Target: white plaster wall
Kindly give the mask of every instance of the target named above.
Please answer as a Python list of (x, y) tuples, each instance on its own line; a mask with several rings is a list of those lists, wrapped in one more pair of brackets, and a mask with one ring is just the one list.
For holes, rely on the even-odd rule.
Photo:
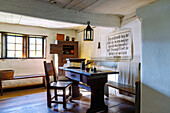
[[(98, 58), (102, 57), (106, 57), (106, 35), (110, 33), (115, 29), (113, 28), (101, 27), (97, 27), (95, 28), (94, 29), (94, 40), (92, 41), (84, 41), (83, 32), (84, 31), (78, 31), (77, 34), (77, 39), (79, 40), (79, 44), (80, 54), (79, 56), (82, 58), (91, 59), (93, 57)], [(98, 47), (98, 42), (102, 43), (101, 44), (101, 48), (99, 50)]]
[(141, 54), (141, 21), (137, 18), (132, 18), (134, 19), (130, 19), (132, 20), (128, 22), (123, 22), (121, 28), (121, 30), (126, 29), (130, 29), (132, 33), (133, 45), (133, 60), (131, 61), (136, 62), (141, 62), (141, 56), (140, 58)]
[[(46, 35), (47, 37), (46, 54), (46, 59), (10, 59), (0, 60), (0, 70), (6, 69), (10, 69), (14, 70), (14, 74), (17, 75), (23, 75), (40, 74), (44, 74), (44, 70), (43, 63), (44, 60), (51, 61), (49, 60), (53, 59), (53, 55), (49, 54), (50, 52), (50, 44), (55, 42), (56, 36), (57, 33), (64, 34), (65, 34), (65, 36), (75, 37), (76, 39), (76, 31), (74, 30), (58, 30), (42, 28), (38, 27), (26, 26), (19, 25), (7, 24), (0, 23), (0, 31), (12, 32), (17, 33), (29, 34), (40, 35)], [(3, 86), (6, 87), (18, 86), (21, 85), (38, 83), (42, 83), (42, 82), (41, 78), (33, 78), (35, 79), (17, 80), (3, 81)]]
[[(91, 59), (93, 57), (102, 58), (106, 57), (106, 36), (110, 33), (114, 32), (118, 32), (122, 30), (130, 29), (132, 31), (133, 43), (133, 57), (134, 57), (133, 61), (140, 62), (141, 60), (140, 56), (141, 54), (141, 23), (138, 18), (134, 18), (129, 22), (125, 24), (122, 25), (121, 28), (117, 29), (113, 28), (102, 27), (98, 27), (94, 28), (94, 41), (84, 41), (83, 38), (83, 31), (78, 31), (77, 34), (77, 38), (80, 42), (79, 41), (80, 51), (80, 55), (78, 55), (82, 58)], [(102, 43), (101, 44), (101, 48), (100, 49), (96, 48), (98, 47), (98, 42)]]
[[(140, 58), (141, 54), (141, 21), (137, 18), (135, 17), (128, 21), (123, 21), (121, 25), (121, 28), (116, 30), (116, 32), (124, 30), (131, 30), (132, 34), (132, 39), (133, 47), (132, 51), (133, 49), (133, 59), (130, 61), (124, 61), (127, 62), (137, 62), (137, 63), (141, 62), (141, 56)], [(113, 94), (121, 97), (131, 101), (134, 102), (135, 102), (135, 98), (128, 97), (124, 95), (119, 94), (118, 91), (119, 90), (115, 90), (110, 88), (110, 92)], [(116, 76), (109, 76), (109, 78), (107, 79), (112, 80), (118, 82), (118, 75)], [(117, 64), (119, 65), (119, 61)], [(135, 76), (134, 74), (133, 76)], [(140, 79), (140, 76), (139, 77)]]
[(168, 0), (160, 0), (160, 1), (137, 10), (137, 16), (139, 16), (142, 20), (142, 87), (141, 91), (142, 91), (141, 97), (142, 95), (141, 101), (142, 99), (141, 108), (141, 113), (169, 113), (170, 111), (170, 59), (170, 54), (169, 50), (170, 46), (170, 24), (169, 20), (170, 16), (170, 1)]

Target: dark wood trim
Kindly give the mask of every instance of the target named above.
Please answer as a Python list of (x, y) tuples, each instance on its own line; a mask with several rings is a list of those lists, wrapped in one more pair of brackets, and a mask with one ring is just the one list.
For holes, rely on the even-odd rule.
[(25, 43), (24, 45), (25, 40), (24, 42), (25, 37), (23, 35), (22, 44), (23, 42), (22, 47), (22, 57), (26, 58), (25, 57), (25, 49), (24, 51), (25, 47), (24, 49)]
[(13, 80), (18, 79), (22, 79), (31, 78), (44, 77), (46, 76), (44, 75), (26, 75), (22, 76), (15, 76), (14, 75)]
[(44, 87), (44, 84), (38, 84), (34, 85), (30, 85), (24, 86), (15, 87), (3, 88), (3, 92), (7, 92), (20, 90), (31, 89), (42, 87)]
[(27, 36), (28, 37), (26, 34), (24, 37), (23, 35), (23, 58), (27, 58), (27, 53), (28, 49), (27, 51), (28, 44), (26, 43), (28, 43), (27, 38), (28, 40)]
[(43, 39), (42, 42), (42, 56), (44, 59), (44, 40), (46, 39)]
[(25, 51), (26, 55), (26, 58), (28, 58), (28, 50), (29, 52), (28, 45), (28, 34), (25, 39), (26, 41), (25, 40), (26, 45), (25, 43), (26, 47), (25, 45), (26, 48)]
[[(35, 38), (35, 57), (37, 54), (37, 38)], [(29, 46), (30, 46), (30, 45), (29, 44)]]
[(2, 85), (2, 81), (0, 79), (0, 91), (1, 97), (3, 94), (3, 90)]
[(140, 89), (141, 85), (141, 82), (139, 81), (137, 82), (136, 83), (136, 91), (135, 104), (135, 113), (140, 113), (140, 99), (141, 95), (140, 97), (141, 94), (141, 90), (140, 92), (141, 88)]
[(5, 40), (5, 58), (7, 58), (7, 35), (3, 34), (6, 36), (4, 36)]
[(30, 44), (29, 36), (27, 38), (28, 44), (27, 42), (27, 46), (28, 50), (27, 48), (28, 52), (27, 58), (29, 58), (30, 54), (30, 53), (29, 49), (30, 51), (29, 42)]

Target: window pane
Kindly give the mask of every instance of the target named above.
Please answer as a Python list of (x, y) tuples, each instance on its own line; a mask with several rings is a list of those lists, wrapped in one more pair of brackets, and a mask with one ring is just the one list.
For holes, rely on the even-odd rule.
[(2, 34), (0, 32), (0, 59), (1, 57), (1, 36)]
[(22, 51), (16, 51), (16, 57), (18, 57), (22, 58)]
[(7, 50), (15, 50), (15, 44), (8, 44), (7, 46)]
[(22, 37), (16, 37), (16, 43), (22, 43)]
[(36, 57), (42, 57), (42, 51), (37, 51), (36, 54), (37, 52)]
[(30, 41), (29, 46), (29, 54), (30, 52), (29, 57), (42, 57), (42, 44), (43, 38), (29, 38)]
[(14, 57), (15, 55), (15, 51), (8, 51), (7, 53), (7, 57)]
[(44, 50), (43, 49), (42, 44), (43, 46), (43, 42), (42, 42), (44, 39), (40, 37), (36, 37), (34, 38), (29, 38), (29, 57), (41, 57), (42, 59), (43, 55), (42, 54)]
[(22, 44), (16, 44), (16, 50), (22, 50)]
[(29, 43), (31, 44), (35, 44), (35, 38), (29, 38)]
[(42, 45), (36, 45), (37, 50), (42, 50)]
[(30, 51), (29, 56), (31, 57), (35, 57), (36, 55), (35, 56), (35, 51)]
[(35, 45), (31, 45), (29, 46), (30, 48), (29, 49), (31, 50), (35, 50)]
[(38, 38), (36, 39), (37, 43), (38, 44), (42, 44), (42, 39)]
[(7, 36), (7, 43), (15, 43), (15, 36)]
[(23, 37), (9, 36), (7, 34), (7, 57), (20, 58), (22, 58), (22, 43), (23, 45), (22, 41)]

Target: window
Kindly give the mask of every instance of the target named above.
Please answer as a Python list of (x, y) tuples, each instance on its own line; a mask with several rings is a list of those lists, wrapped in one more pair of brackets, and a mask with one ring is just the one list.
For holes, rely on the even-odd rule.
[(29, 37), (29, 56), (30, 58), (41, 57), (39, 58), (44, 57), (44, 38), (38, 37)]
[(45, 50), (46, 36), (37, 36), (21, 34), (11, 33), (0, 32), (0, 58), (18, 58), (45, 58)]
[(7, 55), (6, 57), (9, 58), (22, 58), (23, 54), (23, 38), (24, 37), (20, 36), (6, 35), (7, 45), (7, 53), (6, 51)]

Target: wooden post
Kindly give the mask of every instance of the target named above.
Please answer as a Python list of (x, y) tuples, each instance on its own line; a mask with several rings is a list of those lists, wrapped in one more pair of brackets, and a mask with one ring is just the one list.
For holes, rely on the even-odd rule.
[(2, 83), (1, 79), (0, 81), (0, 89), (1, 97), (3, 94)]

